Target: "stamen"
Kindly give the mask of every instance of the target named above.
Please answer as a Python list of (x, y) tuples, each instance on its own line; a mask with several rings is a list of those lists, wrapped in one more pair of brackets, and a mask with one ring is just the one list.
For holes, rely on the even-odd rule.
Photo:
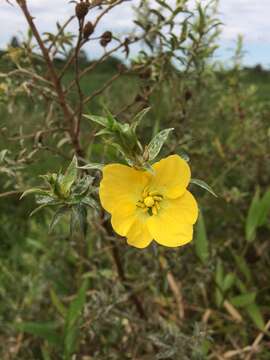
[(142, 197), (144, 198), (148, 196), (149, 192), (149, 188), (147, 187), (143, 190)]
[(152, 208), (152, 211), (153, 215), (157, 215), (158, 211), (157, 207), (156, 206), (155, 204)]
[(154, 197), (148, 196), (144, 199), (144, 204), (148, 207), (152, 207), (155, 203), (154, 199), (152, 198)]
[(146, 205), (141, 201), (137, 202), (137, 205), (136, 206), (144, 209), (145, 207), (146, 209)]
[(149, 216), (157, 215), (159, 210), (161, 209), (160, 203), (163, 199), (163, 196), (157, 191), (149, 191), (149, 186), (145, 187), (142, 193), (142, 200), (139, 200), (136, 205), (137, 207), (142, 209), (143, 211), (144, 212), (148, 212)]
[(160, 206), (159, 202), (155, 202), (155, 207), (158, 209), (156, 210), (160, 210)]
[(151, 196), (154, 196), (159, 195), (160, 196), (159, 192), (157, 191), (153, 191), (149, 192), (150, 197)]

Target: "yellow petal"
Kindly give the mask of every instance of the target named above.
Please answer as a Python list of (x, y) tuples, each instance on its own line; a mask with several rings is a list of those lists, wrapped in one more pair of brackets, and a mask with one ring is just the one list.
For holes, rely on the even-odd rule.
[(182, 195), (185, 191), (190, 181), (191, 175), (190, 168), (186, 161), (177, 155), (172, 155), (158, 162), (153, 165), (154, 173), (151, 183), (151, 189), (158, 191), (165, 196), (173, 199), (178, 197)]
[(127, 204), (122, 203), (120, 208), (114, 208), (112, 214), (111, 223), (113, 228), (116, 233), (122, 236), (126, 236), (130, 228), (136, 219), (136, 209), (134, 209), (134, 207)]
[(148, 183), (150, 176), (147, 172), (138, 171), (133, 168), (124, 165), (118, 164), (111, 164), (103, 167), (103, 178), (100, 184), (99, 194), (101, 203), (104, 209), (111, 213), (112, 213), (114, 209), (119, 208), (119, 209), (123, 208), (123, 212), (127, 207), (129, 208), (131, 207), (136, 208), (137, 201), (141, 199), (141, 194), (144, 188)]
[(190, 192), (186, 191), (182, 196), (176, 199), (164, 199), (160, 204), (161, 207), (157, 215), (154, 215), (148, 218), (147, 223), (149, 230), (153, 237), (159, 244), (171, 247), (181, 246), (191, 241), (193, 234), (193, 225), (196, 221), (198, 216), (198, 209), (196, 201)]
[(154, 240), (159, 244), (168, 247), (179, 247), (185, 245), (190, 242), (192, 241), (193, 235), (193, 225), (187, 224), (179, 224), (179, 232), (176, 234), (165, 234), (165, 236), (160, 235)]
[(134, 222), (130, 228), (127, 234), (127, 240), (128, 244), (137, 248), (144, 248), (148, 246), (151, 242), (153, 238), (148, 229), (146, 222), (148, 215), (144, 214), (138, 214), (135, 221)]

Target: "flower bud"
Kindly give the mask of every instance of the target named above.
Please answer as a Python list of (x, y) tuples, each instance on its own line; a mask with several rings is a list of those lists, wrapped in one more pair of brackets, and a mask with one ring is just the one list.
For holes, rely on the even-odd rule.
[(88, 39), (90, 35), (94, 32), (94, 27), (92, 23), (91, 22), (87, 22), (85, 26), (84, 25), (83, 33), (84, 39)]
[(78, 19), (81, 20), (86, 16), (88, 12), (89, 6), (87, 3), (81, 2), (79, 4), (78, 2), (75, 8), (75, 12)]

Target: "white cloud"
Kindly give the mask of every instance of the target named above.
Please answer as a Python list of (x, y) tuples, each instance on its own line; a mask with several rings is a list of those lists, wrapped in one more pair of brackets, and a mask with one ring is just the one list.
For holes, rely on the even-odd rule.
[(236, 0), (238, 1), (230, 0), (220, 0), (220, 12), (224, 25), (224, 30), (222, 36), (224, 39), (231, 40), (235, 39), (238, 34), (243, 34), (245, 41), (251, 43), (264, 41), (270, 44), (269, 22), (270, 4), (270, 0)]

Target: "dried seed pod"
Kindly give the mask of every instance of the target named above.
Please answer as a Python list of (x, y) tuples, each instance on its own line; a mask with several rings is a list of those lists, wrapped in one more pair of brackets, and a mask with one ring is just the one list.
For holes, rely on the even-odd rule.
[(78, 2), (75, 8), (75, 12), (78, 19), (81, 20), (87, 15), (89, 8), (89, 4), (88, 4), (84, 2), (80, 2), (79, 4)]
[(88, 39), (90, 35), (94, 32), (94, 27), (92, 23), (91, 22), (87, 22), (85, 26), (84, 25), (83, 33), (84, 39)]
[(109, 31), (105, 31), (107, 32), (104, 32), (101, 36), (100, 44), (105, 47), (106, 46), (111, 42), (112, 38), (112, 33)]

